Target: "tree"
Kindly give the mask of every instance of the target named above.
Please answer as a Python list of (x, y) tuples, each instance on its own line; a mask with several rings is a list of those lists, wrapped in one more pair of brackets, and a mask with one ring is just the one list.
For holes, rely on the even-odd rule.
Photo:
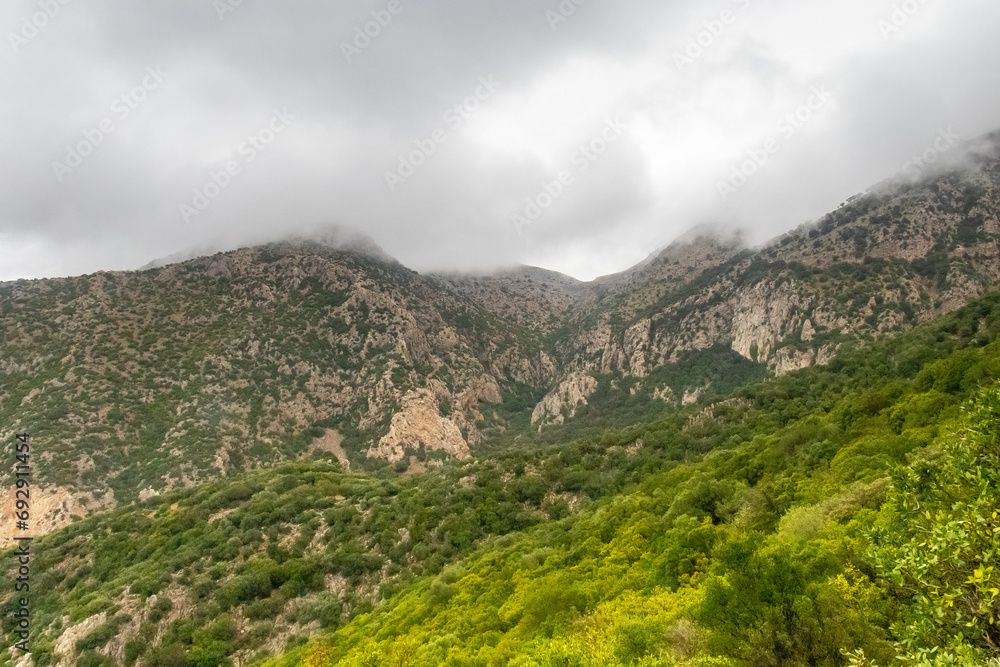
[(885, 525), (875, 536), (878, 544), (876, 555), (879, 568), (897, 598), (910, 601), (900, 622), (894, 628), (903, 662), (915, 665), (984, 665), (988, 659), (1000, 658), (1000, 452), (1000, 390), (993, 388), (982, 391), (976, 400), (966, 406), (959, 430), (919, 457), (900, 473), (885, 508)]

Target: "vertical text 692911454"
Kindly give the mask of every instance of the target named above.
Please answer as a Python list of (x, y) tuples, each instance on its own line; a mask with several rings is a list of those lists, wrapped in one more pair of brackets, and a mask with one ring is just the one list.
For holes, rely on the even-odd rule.
[(13, 634), (16, 639), (13, 648), (24, 653), (29, 653), (30, 625), (30, 546), (32, 538), (28, 534), (30, 526), (30, 489), (31, 467), (30, 460), (31, 452), (30, 435), (26, 433), (16, 434), (14, 474), (15, 484), (15, 505), (13, 518), (17, 534), (13, 537), (18, 546), (12, 554), (16, 562), (12, 564), (15, 573), (14, 586)]

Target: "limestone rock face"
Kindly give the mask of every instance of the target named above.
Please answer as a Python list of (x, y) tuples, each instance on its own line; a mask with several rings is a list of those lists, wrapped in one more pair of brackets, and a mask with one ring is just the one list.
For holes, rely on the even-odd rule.
[(706, 383), (704, 386), (691, 388), (687, 390), (682, 398), (682, 405), (690, 405), (696, 403), (704, 392), (708, 390), (712, 384)]
[(748, 290), (743, 291), (735, 300), (732, 349), (744, 357), (754, 359), (763, 362), (771, 360), (775, 344), (795, 329), (801, 326), (802, 313), (806, 310), (806, 304), (801, 303), (801, 297), (789, 287), (787, 283), (778, 288), (768, 283), (761, 283)]
[(810, 320), (807, 319), (804, 324), (801, 334), (801, 339), (806, 342), (808, 342), (812, 340), (815, 334), (815, 330)]
[(466, 389), (457, 395), (457, 400), (460, 406), (464, 409), (473, 409), (481, 403), (486, 403), (497, 404), (503, 401), (500, 390), (495, 378), (491, 376), (484, 376), (471, 381)]
[(389, 433), (382, 438), (377, 446), (370, 449), (367, 454), (369, 458), (381, 458), (393, 463), (403, 460), (407, 449), (417, 450), (422, 444), (427, 451), (443, 451), (456, 459), (466, 459), (470, 457), (469, 448), (459, 428), (452, 420), (440, 415), (438, 399), (431, 390), (422, 389), (408, 392), (403, 399), (402, 410), (393, 416)]
[(800, 351), (792, 347), (785, 347), (778, 350), (775, 355), (774, 362), (774, 367), (776, 375), (782, 375), (797, 370), (811, 366), (815, 361), (816, 351), (811, 349), (806, 351)]
[(648, 371), (651, 335), (653, 332), (651, 319), (643, 319), (625, 331), (620, 347), (609, 342), (604, 350), (602, 372), (606, 373), (620, 370), (635, 377), (644, 377)]
[(451, 405), (451, 412), (450, 417), (462, 432), (466, 433), (466, 439), (471, 448), (484, 442), (484, 437), (477, 427), (477, 423), (485, 418), (481, 410), (485, 410), (487, 405), (503, 403), (499, 385), (494, 377), (487, 375), (469, 381), (463, 388), (456, 388), (456, 395), (449, 394), (447, 388), (441, 385), (437, 392), (438, 399), (446, 401)]
[(571, 419), (580, 405), (587, 405), (587, 399), (596, 391), (598, 384), (595, 378), (585, 373), (574, 372), (556, 388), (545, 397), (534, 409), (531, 420), (533, 425), (540, 422), (545, 423), (561, 423), (565, 418), (563, 411), (568, 409), (568, 415)]
[(831, 361), (836, 350), (836, 345), (828, 344), (816, 349), (801, 351), (789, 346), (776, 351), (773, 361), (773, 367), (776, 375), (781, 375), (814, 365), (826, 365)]
[(107, 619), (107, 612), (101, 612), (66, 630), (60, 637), (54, 648), (54, 654), (59, 657), (58, 667), (72, 667), (76, 653), (76, 642), (84, 638), (93, 631), (104, 624)]
[(655, 400), (661, 400), (667, 403), (672, 403), (675, 399), (673, 390), (669, 385), (663, 385), (665, 386), (655, 388), (652, 398)]

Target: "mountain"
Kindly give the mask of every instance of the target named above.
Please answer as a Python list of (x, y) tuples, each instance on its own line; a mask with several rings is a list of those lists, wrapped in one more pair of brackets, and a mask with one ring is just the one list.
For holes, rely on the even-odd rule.
[[(943, 659), (929, 664), (984, 665), (993, 656), (991, 592), (1000, 579), (991, 569), (1000, 469), (995, 456), (1000, 394), (987, 388), (1000, 381), (1000, 293), (994, 292), (942, 318), (920, 325), (911, 332), (838, 352), (832, 363), (759, 380), (713, 402), (670, 409), (574, 437), (544, 438), (407, 475), (347, 473), (334, 461), (299, 461), (182, 488), (79, 521), (33, 542), (33, 665), (267, 665), (271, 667), (384, 664), (598, 664), (736, 667), (838, 665), (899, 664), (894, 657), (921, 650)], [(2, 596), (4, 631), (11, 632), (15, 601)], [(925, 564), (942, 553), (955, 556), (949, 567), (928, 572)], [(0, 663), (26, 665), (16, 652), (0, 652)], [(10, 569), (2, 591), (12, 591), (17, 569)]]
[(743, 357), (765, 363), (778, 373), (826, 361), (843, 341), (888, 335), (951, 311), (984, 292), (1000, 278), (997, 241), (1000, 237), (1000, 153), (996, 134), (968, 154), (968, 165), (915, 182), (893, 180), (857, 197), (814, 223), (804, 225), (757, 250), (742, 248), (739, 239), (698, 236), (669, 247), (640, 268), (598, 283), (606, 288), (598, 298), (584, 302), (566, 315), (561, 336), (556, 340), (557, 358), (569, 369), (643, 377), (688, 351), (724, 345)]
[[(927, 557), (907, 504), (919, 497), (925, 532), (949, 536), (971, 521), (994, 525), (979, 509), (993, 503), (989, 432), (1000, 416), (987, 387), (1000, 377), (995, 361), (1000, 337), (1000, 134), (970, 147), (962, 163), (915, 180), (890, 180), (760, 248), (748, 248), (741, 236), (698, 228), (628, 271), (586, 283), (529, 266), (481, 275), (418, 275), (362, 237), (338, 230), (199, 257), (166, 259), (140, 271), (0, 284), (0, 413), (9, 432), (30, 431), (34, 438), (32, 522), (38, 540), (35, 665), (247, 665), (287, 652), (276, 664), (415, 664), (836, 665), (886, 662), (922, 646), (956, 646), (977, 661), (996, 645), (992, 561), (979, 533), (933, 548), (963, 555), (943, 585), (885, 564)], [(0, 474), (2, 512), (15, 511), (11, 471)], [(965, 503), (961, 509), (933, 490), (940, 486)], [(0, 538), (9, 545), (15, 527), (5, 521)]]
[(741, 237), (695, 230), (629, 271), (588, 283), (525, 266), (489, 275), (418, 275), (394, 261), (366, 237), (343, 230), (212, 255), (141, 271), (0, 284), (0, 408), (12, 429), (28, 429), (52, 443), (37, 473), (54, 503), (45, 525), (65, 525), (71, 517), (215, 477), (306, 456), (332, 457), (357, 470), (388, 464), (414, 471), (450, 458), (463, 458), (490, 441), (508, 442), (531, 429), (592, 416), (581, 423), (599, 423), (610, 409), (641, 413), (725, 394), (767, 369), (778, 374), (830, 360), (845, 343), (894, 335), (953, 310), (984, 293), (1000, 280), (1000, 150), (995, 136), (969, 153), (966, 165), (916, 181), (889, 181), (761, 248), (747, 248)]
[(88, 508), (135, 500), (180, 485), (317, 452), (361, 464), (372, 454), (397, 463), (406, 449), (421, 457), (464, 456), (482, 439), (479, 408), (503, 403), (503, 392), (514, 386), (543, 385), (553, 378), (554, 367), (534, 341), (435, 279), (421, 277), (396, 263), (310, 241), (243, 249), (140, 272), (99, 274), (74, 278), (0, 284), (0, 404), (10, 428), (30, 431), (49, 444), (36, 472), (44, 485), (66, 500), (60, 522)]

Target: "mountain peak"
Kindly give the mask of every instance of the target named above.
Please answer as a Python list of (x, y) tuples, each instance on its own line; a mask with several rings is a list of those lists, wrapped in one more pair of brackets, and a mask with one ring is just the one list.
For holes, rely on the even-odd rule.
[(612, 287), (648, 280), (659, 282), (689, 281), (706, 269), (724, 263), (748, 247), (744, 231), (715, 225), (701, 224), (691, 229), (666, 246), (650, 254), (645, 260), (623, 272), (597, 278), (595, 284)]
[(388, 262), (396, 262), (396, 260), (383, 250), (370, 236), (350, 227), (334, 225), (317, 229), (310, 232), (299, 233), (273, 240), (272, 243), (286, 243), (292, 245), (304, 245), (315, 244), (336, 250), (352, 252)]
[(220, 253), (233, 251), (243, 247), (253, 247), (285, 244), (293, 246), (306, 246), (313, 244), (336, 250), (351, 252), (370, 257), (386, 262), (396, 262), (371, 237), (351, 227), (336, 225), (330, 225), (299, 232), (285, 233), (235, 242), (218, 239), (206, 242), (152, 261), (141, 267), (140, 271), (158, 268)]

